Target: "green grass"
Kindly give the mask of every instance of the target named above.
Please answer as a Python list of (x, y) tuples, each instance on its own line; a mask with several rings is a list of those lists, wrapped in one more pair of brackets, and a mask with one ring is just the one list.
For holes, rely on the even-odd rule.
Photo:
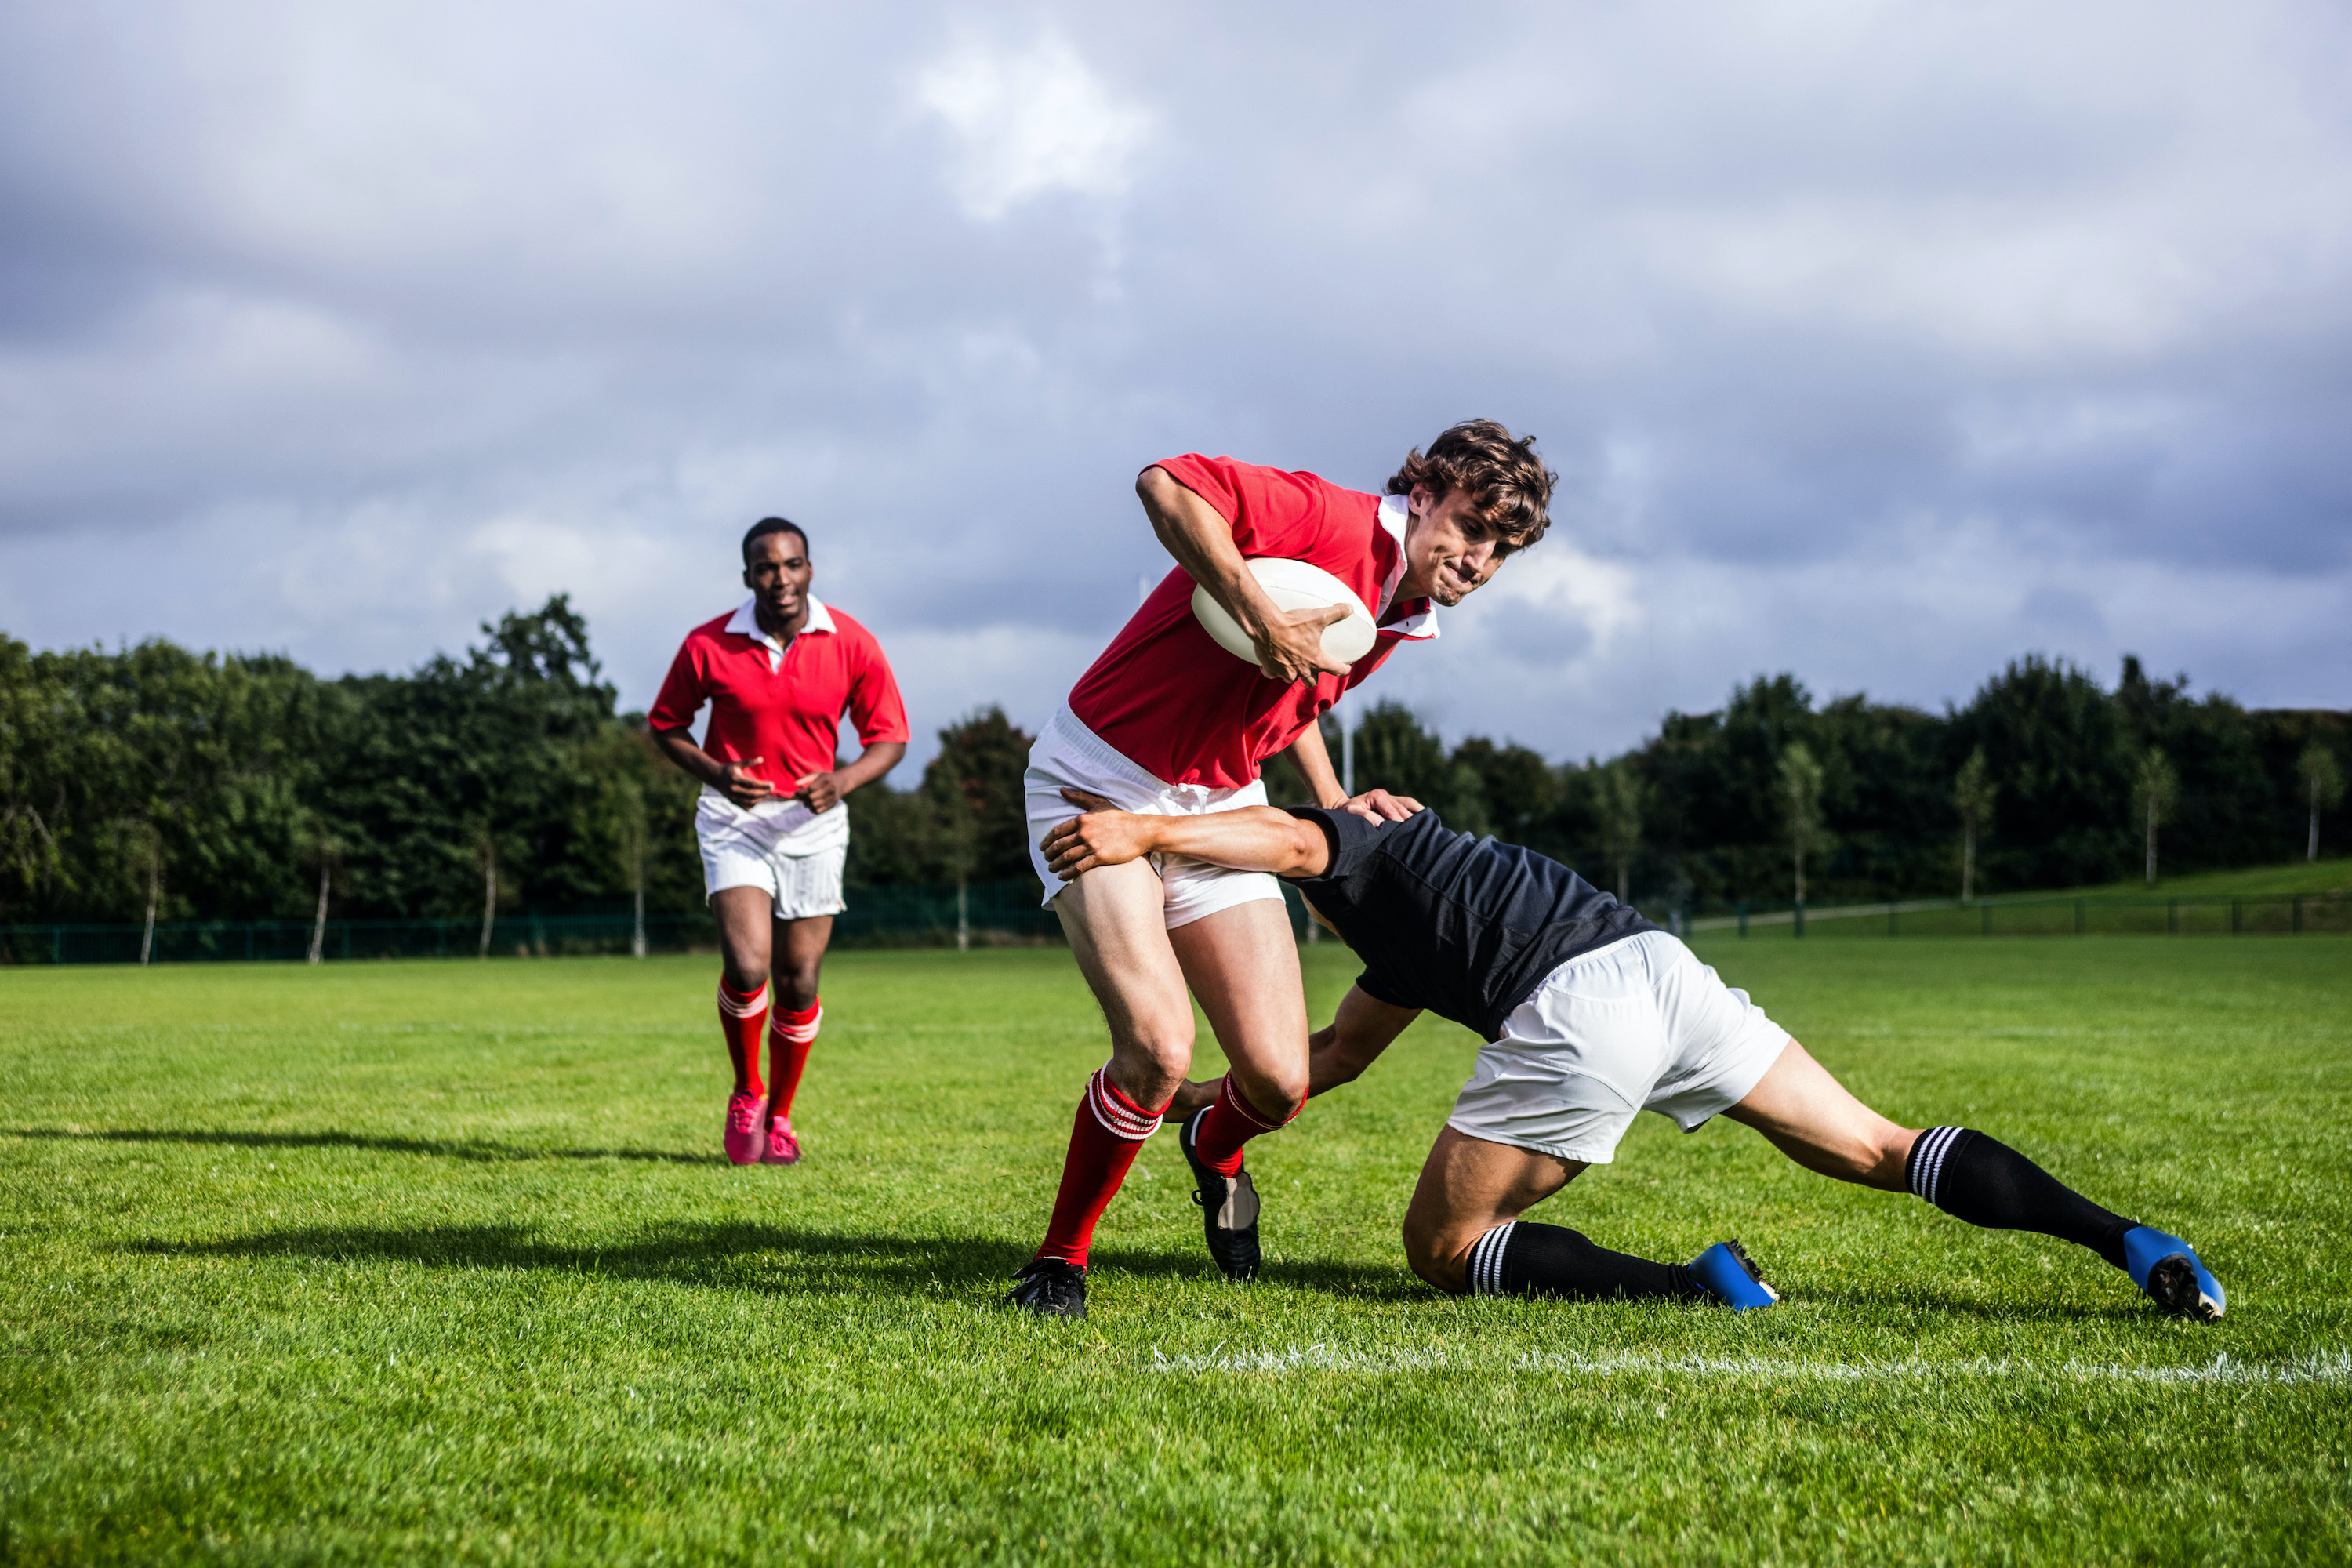
[(2137, 877), (2109, 883), (2057, 890), (2045, 895), (2024, 893), (1999, 896), (2034, 897), (2198, 898), (2336, 893), (2352, 892), (2352, 858), (2331, 857), (2314, 861), (2297, 859), (2286, 863), (2177, 876), (2160, 874), (2156, 888), (2149, 889), (2144, 879)]
[[(707, 960), (0, 972), (0, 1561), (2344, 1561), (2351, 1557), (2352, 1236), (2352, 943), (2331, 939), (2196, 942), (2096, 938), (1859, 943), (1706, 940), (1700, 950), (1889, 1115), (1985, 1127), (2108, 1204), (2187, 1233), (2230, 1285), (2231, 1317), (2210, 1328), (2163, 1320), (2095, 1258), (2045, 1238), (1974, 1231), (1915, 1202), (1811, 1178), (1727, 1122), (1686, 1138), (1645, 1117), (1620, 1154), (1539, 1212), (1620, 1247), (1677, 1258), (1737, 1233), (1789, 1296), (1771, 1312), (1450, 1300), (1404, 1274), (1394, 1234), (1412, 1176), (1473, 1055), (1462, 1030), (1424, 1024), (1370, 1076), (1252, 1152), (1267, 1207), (1268, 1278), (1245, 1289), (1213, 1279), (1171, 1139), (1155, 1140), (1103, 1228), (1089, 1321), (1045, 1325), (990, 1310), (1039, 1230), (1080, 1082), (1103, 1056), (1098, 1019), (1062, 952), (841, 953), (827, 969), (828, 1026), (803, 1093), (804, 1165), (736, 1171), (716, 1159), (721, 1081)], [(1309, 952), (1318, 1012), (1352, 973), (1328, 945)]]

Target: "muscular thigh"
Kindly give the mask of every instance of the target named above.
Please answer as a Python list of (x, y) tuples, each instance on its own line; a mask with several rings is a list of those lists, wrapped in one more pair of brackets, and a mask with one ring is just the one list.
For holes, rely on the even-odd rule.
[(1090, 870), (1063, 889), (1053, 904), (1081, 970), (1106, 1015), (1117, 1048), (1171, 1045), (1179, 1035), (1188, 1056), (1192, 1019), (1183, 975), (1165, 929), (1160, 882), (1146, 860)]
[(723, 956), (730, 971), (745, 975), (765, 974), (770, 968), (773, 930), (773, 900), (766, 888), (740, 886), (723, 889), (709, 896), (709, 904), (718, 928)]
[(1279, 901), (1262, 900), (1225, 908), (1169, 932), (1170, 942), (1184, 976), (1230, 1061), (1260, 1079), (1300, 1078), (1296, 1089), (1302, 1095), (1308, 1026), (1296, 946), (1286, 910)]

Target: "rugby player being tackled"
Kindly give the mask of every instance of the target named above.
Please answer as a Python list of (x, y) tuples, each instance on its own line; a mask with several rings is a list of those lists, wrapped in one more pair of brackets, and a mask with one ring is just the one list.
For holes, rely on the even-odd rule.
[[(1062, 791), (1076, 787), (1141, 816), (1199, 820), (1265, 805), (1260, 763), (1287, 749), (1318, 801), (1346, 815), (1404, 815), (1378, 791), (1350, 801), (1335, 778), (1315, 721), (1404, 643), (1435, 638), (1434, 607), (1454, 605), (1545, 531), (1552, 479), (1526, 440), (1489, 420), (1471, 420), (1411, 454), (1380, 496), (1345, 489), (1316, 476), (1188, 454), (1143, 469), (1136, 489), (1156, 534), (1178, 562), (1045, 725), (1032, 751), (1024, 792), (1033, 846), (1068, 814)], [(1187, 1159), (1221, 1188), (1243, 1172), (1244, 1143), (1295, 1117), (1308, 1092), (1308, 1027), (1290, 923), (1273, 877), (1174, 856), (1106, 864), (1057, 879), (1033, 850), (1033, 861), (1111, 1032), (1111, 1058), (1090, 1079), (1078, 1106), (1045, 1234), (1007, 1303), (1045, 1318), (1083, 1317), (1093, 1231), (1190, 1067), (1197, 998), (1232, 1066), (1211, 1104), (1179, 1132)], [(1345, 610), (1281, 611), (1244, 566), (1249, 556), (1306, 561), (1344, 582), (1377, 622), (1373, 648), (1347, 664), (1326, 656), (1322, 633)], [(1253, 641), (1256, 661), (1239, 659), (1214, 642), (1192, 608), (1196, 587), (1213, 596)], [(1237, 1279), (1254, 1274), (1258, 1258), (1241, 1226), (1226, 1226), (1220, 1266)]]
[[(1916, 1195), (1976, 1226), (2042, 1232), (2092, 1249), (2168, 1311), (2208, 1321), (2222, 1316), (2225, 1293), (2186, 1241), (2095, 1205), (2011, 1148), (1971, 1128), (1900, 1128), (1860, 1102), (1740, 991), (1727, 986), (1679, 941), (1562, 866), (1524, 848), (1454, 832), (1412, 801), (1402, 820), (1374, 821), (1346, 810), (1257, 808), (1197, 817), (1130, 816), (1098, 796), (1067, 792), (1086, 814), (1055, 826), (1042, 847), (1051, 870), (1065, 879), (1150, 855), (1181, 858), (1286, 878), (1367, 966), (1310, 1050), (1310, 1096), (1354, 1079), (1424, 1009), (1475, 1029), (1486, 1043), (1423, 1169), (1403, 1227), (1409, 1263), (1429, 1283), (1455, 1294), (1718, 1300), (1740, 1310), (1779, 1300), (1735, 1240), (1717, 1244), (1685, 1267), (1607, 1250), (1576, 1231), (1520, 1217), (1592, 1164), (1606, 1163), (1639, 1110), (1657, 1110), (1690, 1132), (1718, 1113), (1755, 1129), (1800, 1165), (1842, 1181)], [(1255, 1229), (1254, 1192), (1212, 1193), (1210, 1249), (1219, 1256), (1234, 1244), (1216, 1236), (1220, 1212)], [(1215, 1086), (1188, 1083), (1169, 1107), (1171, 1119), (1209, 1102)]]

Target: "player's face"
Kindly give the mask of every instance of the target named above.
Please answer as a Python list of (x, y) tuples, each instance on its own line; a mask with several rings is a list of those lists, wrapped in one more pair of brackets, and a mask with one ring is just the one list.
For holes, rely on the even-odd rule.
[(761, 536), (751, 544), (743, 580), (771, 617), (786, 623), (804, 614), (813, 571), (804, 541), (795, 532), (777, 531)]
[(1440, 500), (1433, 500), (1426, 487), (1415, 487), (1408, 498), (1410, 512), (1405, 542), (1406, 572), (1396, 591), (1401, 597), (1428, 597), (1440, 606), (1454, 606), (1491, 577), (1510, 548), (1499, 533), (1476, 516), (1470, 493), (1457, 489)]

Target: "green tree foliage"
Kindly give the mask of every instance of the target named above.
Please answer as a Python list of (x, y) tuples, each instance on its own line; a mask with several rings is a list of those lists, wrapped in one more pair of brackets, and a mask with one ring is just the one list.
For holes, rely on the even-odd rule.
[(1606, 864), (1615, 871), (1617, 895), (1621, 900), (1630, 900), (1631, 867), (1640, 849), (1648, 791), (1631, 758), (1623, 758), (1595, 770), (1593, 796), (1600, 840)]
[(2146, 883), (2153, 889), (2158, 876), (2159, 828), (2169, 816), (2179, 797), (2179, 785), (2178, 773), (2160, 747), (2149, 747), (2143, 754), (2136, 774), (2133, 794), (2135, 817), (2144, 822), (2146, 837)]
[[(164, 642), (40, 653), (0, 634), (0, 921), (142, 919), (153, 871), (160, 918), (313, 918), (324, 869), (337, 916), (479, 915), (485, 842), (494, 847), (504, 908), (625, 910), (641, 871), (650, 911), (698, 909), (702, 879), (691, 826), (699, 786), (659, 758), (636, 715), (617, 714), (581, 619), (562, 596), (484, 626), (481, 645), (406, 673), (321, 680), (281, 657), (190, 653)], [(2010, 664), (1962, 706), (1936, 714), (1849, 695), (1821, 703), (1790, 675), (1738, 686), (1716, 713), (1666, 715), (1654, 737), (1618, 759), (1555, 766), (1525, 746), (1473, 736), (1452, 747), (1400, 703), (1375, 704), (1357, 716), (1357, 784), (1419, 797), (1460, 829), (1498, 833), (1648, 897), (1785, 902), (1796, 848), (1783, 779), (1792, 753), (1818, 768), (1818, 833), (1806, 850), (1806, 891), (1813, 900), (1947, 895), (1972, 773), (1982, 788), (1973, 892), (2112, 880), (2142, 864), (2146, 819), (2133, 793), (2143, 756), (2160, 750), (2176, 782), (2160, 816), (2166, 865), (2179, 871), (2280, 860), (2309, 853), (2315, 774), (2352, 773), (2352, 724), (2338, 711), (2246, 710), (2222, 697), (2189, 698), (2185, 679), (2152, 680), (2130, 659), (2112, 692), (2074, 666), (2030, 656)], [(1021, 783), (1030, 740), (992, 707), (952, 723), (914, 788), (868, 787), (851, 795), (853, 883), (993, 880), (1030, 875)], [(1279, 757), (1265, 768), (1269, 797), (1285, 805), (1307, 798), (1295, 769)]]
[(1000, 707), (992, 705), (939, 731), (939, 748), (915, 789), (901, 792), (875, 784), (851, 795), (852, 839), (849, 880), (857, 884), (1009, 880), (1034, 875), (1029, 858), (1023, 782), (1033, 738), (1011, 723)]
[(633, 811), (648, 818), (648, 881), (660, 908), (699, 899), (700, 878), (690, 832), (694, 786), (657, 759), (637, 725), (614, 715), (613, 688), (599, 681), (584, 625), (560, 595), (537, 612), (505, 616), (462, 660), (439, 656), (412, 674), (323, 680), (278, 656), (194, 655), (159, 639), (111, 653), (98, 647), (37, 654), (0, 638), (0, 919), (139, 919), (144, 911), (152, 846), (163, 918), (308, 918), (315, 912), (321, 842), (332, 842), (340, 914), (454, 916), (480, 910), (480, 843), (495, 843), (507, 902), (551, 909), (586, 908), (627, 895), (630, 871), (619, 846)]
[(1822, 832), (1822, 793), (1825, 770), (1803, 741), (1791, 741), (1782, 751), (1778, 763), (1777, 795), (1793, 859), (1793, 901), (1801, 906), (1806, 900), (1805, 869), (1807, 857), (1816, 847)]
[(1986, 755), (1981, 746), (1972, 750), (1954, 779), (1953, 804), (1960, 817), (1963, 834), (1961, 898), (1965, 903), (1973, 900), (1977, 838), (1989, 823), (2000, 792), (1998, 784), (1993, 782)]

